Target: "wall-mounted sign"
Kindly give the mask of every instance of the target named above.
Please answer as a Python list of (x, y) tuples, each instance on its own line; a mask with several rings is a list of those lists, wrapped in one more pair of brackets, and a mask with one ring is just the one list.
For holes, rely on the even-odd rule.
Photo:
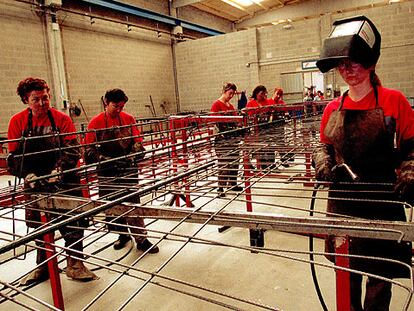
[(313, 69), (317, 69), (316, 62), (318, 60), (308, 60), (306, 61), (302, 61), (302, 70)]

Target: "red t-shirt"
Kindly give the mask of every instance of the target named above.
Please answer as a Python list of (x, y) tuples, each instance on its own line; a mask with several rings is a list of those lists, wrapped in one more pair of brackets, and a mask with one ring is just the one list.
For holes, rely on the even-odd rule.
[(273, 98), (269, 98), (266, 103), (268, 105), (285, 105), (285, 103), (282, 99), (278, 99), (276, 102)]
[(217, 113), (220, 112), (224, 112), (225, 115), (237, 115), (237, 113), (234, 107), (231, 103), (228, 103), (228, 105), (218, 99), (214, 102), (213, 103), (211, 108), (211, 112)]
[[(118, 118), (113, 118), (103, 112), (99, 114), (92, 118), (92, 119), (88, 125), (88, 130), (101, 129), (109, 128), (117, 126), (121, 126), (137, 124), (135, 118), (131, 115), (125, 112), (121, 111)], [(140, 132), (137, 126), (132, 126), (132, 133), (135, 142), (142, 142), (142, 137), (140, 136)], [(92, 131), (86, 133), (85, 140), (86, 144), (92, 143), (96, 141), (96, 134)]]
[[(12, 116), (9, 123), (8, 132), (8, 139), (17, 139), (22, 137), (23, 131), (28, 130), (29, 107), (28, 108)], [(72, 121), (69, 116), (51, 107), (50, 110), (56, 126), (60, 133), (64, 134), (67, 133), (73, 133), (77, 131)], [(33, 135), (36, 136), (47, 135), (52, 133), (52, 127), (49, 118), (46, 114), (44, 117), (38, 118), (34, 116), (32, 118), (32, 125)], [(8, 144), (9, 152), (14, 152), (18, 147), (18, 142), (9, 142)], [(76, 134), (70, 135), (63, 136), (63, 140), (71, 140), (76, 139)]]
[[(404, 95), (399, 91), (382, 87), (378, 87), (378, 103), (384, 112), (384, 116), (392, 116), (396, 121), (397, 144), (400, 146), (401, 141), (413, 138), (414, 136), (414, 113), (410, 105)], [(373, 91), (372, 91), (360, 100), (355, 103), (348, 95), (345, 99), (342, 109), (347, 110), (367, 110), (374, 109), (376, 104), (375, 96)], [(337, 110), (340, 104), (342, 97), (340, 97), (330, 102), (326, 107), (323, 114), (320, 127), (320, 140), (322, 143), (331, 144), (330, 140), (325, 136), (324, 131), (332, 111)]]

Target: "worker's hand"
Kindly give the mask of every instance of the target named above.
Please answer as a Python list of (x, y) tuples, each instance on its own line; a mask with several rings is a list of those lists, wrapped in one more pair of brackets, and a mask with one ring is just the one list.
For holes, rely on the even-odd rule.
[(414, 160), (410, 160), (408, 161), (404, 161), (401, 166), (399, 175), (396, 183), (395, 190), (400, 199), (407, 202), (414, 201)]
[(99, 155), (98, 160), (99, 162), (109, 160), (112, 158), (107, 156), (101, 155)]
[(312, 164), (315, 169), (315, 176), (316, 180), (321, 181), (332, 181), (334, 178), (334, 173), (331, 171), (334, 166), (333, 153), (333, 147), (325, 144), (316, 148), (313, 153)]
[(56, 176), (53, 176), (47, 179), (47, 183), (51, 184), (55, 184), (59, 182), (61, 178), (61, 170), (60, 168), (56, 168), (52, 170), (50, 174)]
[(134, 158), (134, 162), (138, 162), (142, 160), (145, 156), (145, 150), (146, 150), (142, 143), (143, 142), (135, 142), (132, 148), (132, 152), (135, 153), (137, 153)]
[(31, 189), (33, 189), (40, 183), (37, 181), (32, 181), (38, 177), (34, 173), (30, 173), (24, 178), (24, 182), (25, 186)]

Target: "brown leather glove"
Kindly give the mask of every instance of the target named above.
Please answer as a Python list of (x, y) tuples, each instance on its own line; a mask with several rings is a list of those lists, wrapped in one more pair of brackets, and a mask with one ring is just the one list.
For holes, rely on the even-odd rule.
[(332, 181), (334, 175), (331, 169), (335, 166), (334, 155), (334, 150), (332, 145), (323, 144), (313, 150), (312, 164), (315, 169), (315, 176), (316, 180), (321, 181)]
[(142, 143), (143, 142), (135, 142), (132, 148), (132, 152), (137, 154), (134, 158), (134, 159), (136, 162), (140, 161), (145, 157), (145, 153), (144, 153), (146, 149), (145, 148)]
[(395, 189), (396, 194), (398, 195), (400, 199), (409, 203), (414, 203), (414, 142), (414, 138), (412, 138), (401, 142), (401, 147), (400, 151), (402, 160), (399, 171), (399, 174), (396, 182)]
[(395, 188), (395, 192), (399, 195), (400, 199), (404, 201), (409, 202), (414, 200), (414, 160), (409, 160), (407, 161), (403, 161), (400, 169), (400, 173), (398, 176)]

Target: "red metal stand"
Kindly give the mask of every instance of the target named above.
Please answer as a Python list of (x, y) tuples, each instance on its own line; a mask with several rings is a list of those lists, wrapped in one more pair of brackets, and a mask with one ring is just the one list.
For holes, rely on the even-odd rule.
[[(59, 308), (60, 310), (64, 310), (64, 303), (61, 284), (60, 279), (58, 265), (56, 256), (52, 258), (51, 257), (56, 254), (54, 245), (54, 234), (52, 231), (51, 233), (45, 234), (43, 238), (45, 243), (46, 253), (47, 262), (50, 279), (52, 294), (55, 307)], [(47, 215), (42, 212), (41, 215), (41, 219), (42, 223), (46, 223), (49, 221)]]
[[(336, 270), (336, 287), (337, 307), (337, 311), (351, 311), (350, 294), (350, 273), (346, 271), (340, 270)], [(335, 250), (336, 254), (345, 255), (349, 255), (349, 241), (348, 237), (337, 237), (335, 243)], [(336, 265), (341, 266), (339, 267), (349, 268), (349, 256), (336, 256)]]

